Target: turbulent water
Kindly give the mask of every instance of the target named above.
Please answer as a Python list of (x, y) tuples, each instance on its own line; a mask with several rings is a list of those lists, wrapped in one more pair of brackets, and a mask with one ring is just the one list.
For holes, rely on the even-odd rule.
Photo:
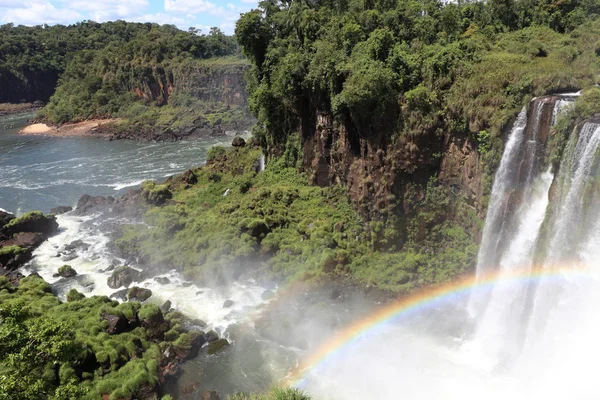
[[(469, 291), (453, 292), (433, 302), (424, 302), (417, 312), (403, 313), (362, 333), (298, 375), (297, 384), (317, 399), (556, 399), (596, 399), (596, 361), (600, 355), (600, 314), (596, 311), (600, 300), (598, 261), (600, 257), (600, 125), (589, 122), (569, 135), (558, 170), (553, 170), (548, 163), (548, 133), (562, 112), (572, 106), (572, 96), (537, 99), (520, 113), (508, 137), (492, 191), (477, 266), (480, 285)], [(182, 399), (199, 399), (201, 390), (214, 389), (225, 395), (238, 391), (260, 391), (285, 380), (298, 365), (344, 326), (369, 314), (378, 306), (356, 294), (327, 289), (317, 292), (300, 287), (278, 288), (248, 276), (220, 287), (200, 287), (185, 281), (174, 271), (162, 273), (171, 283), (161, 285), (152, 278), (136, 284), (153, 290), (152, 302), (172, 301), (174, 306), (193, 317), (201, 318), (235, 343), (227, 351), (211, 356), (202, 355), (186, 364), (179, 380), (166, 384), (166, 390)], [(124, 142), (102, 142), (89, 138), (54, 138), (17, 136), (13, 127), (0, 132), (0, 206), (14, 212), (73, 204), (82, 193), (113, 195), (142, 180), (159, 178), (202, 163), (208, 146), (214, 143), (139, 144)], [(110, 223), (110, 216), (99, 214), (85, 217), (59, 216), (61, 232), (36, 250), (37, 257), (27, 269), (39, 271), (61, 296), (72, 286), (88, 294), (113, 294), (106, 284), (107, 273), (102, 272), (114, 258), (101, 225)], [(81, 274), (74, 280), (60, 280), (51, 276), (64, 261), (57, 253), (67, 244), (80, 238), (90, 247), (78, 250), (70, 264)], [(21, 124), (24, 116), (0, 120), (0, 127)], [(273, 301), (264, 295), (272, 288), (277, 293)], [(223, 308), (224, 300), (234, 300), (233, 308)], [(491, 273), (495, 277), (490, 285), (487, 280)]]
[(503, 157), (495, 178), (478, 260), (477, 275), (481, 285), (469, 291), (448, 296), (416, 317), (403, 314), (368, 331), (317, 366), (308, 371), (302, 385), (319, 398), (338, 399), (388, 398), (427, 399), (435, 398), (456, 399), (594, 399), (598, 397), (595, 382), (596, 361), (600, 355), (600, 314), (596, 311), (600, 300), (600, 196), (598, 177), (600, 170), (600, 124), (587, 123), (571, 134), (562, 156), (559, 170), (553, 172), (548, 164), (547, 133), (560, 114), (572, 106), (572, 97), (537, 99), (520, 113), (508, 137)]

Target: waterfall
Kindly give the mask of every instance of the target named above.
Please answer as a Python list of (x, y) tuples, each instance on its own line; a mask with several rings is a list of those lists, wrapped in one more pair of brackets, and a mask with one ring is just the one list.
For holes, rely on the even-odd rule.
[(259, 159), (259, 168), (258, 172), (263, 172), (265, 168), (265, 157), (262, 153)]
[(509, 135), (492, 190), (477, 266), (477, 280), (493, 272), (500, 277), (488, 291), (471, 297), (470, 310), (476, 322), (476, 332), (468, 347), (482, 355), (482, 362), (488, 370), (507, 370), (528, 346), (534, 346), (546, 329), (548, 318), (557, 304), (570, 298), (568, 281), (557, 289), (556, 282), (543, 278), (539, 282), (526, 280), (517, 283), (501, 279), (517, 272), (521, 275), (528, 275), (535, 268), (553, 269), (560, 265), (594, 263), (600, 255), (600, 219), (593, 206), (600, 204), (599, 188), (596, 181), (600, 157), (600, 125), (588, 123), (572, 134), (563, 153), (558, 173), (554, 176), (545, 162), (547, 137), (560, 114), (572, 107), (572, 99), (552, 97), (533, 100), (528, 111), (522, 110)]

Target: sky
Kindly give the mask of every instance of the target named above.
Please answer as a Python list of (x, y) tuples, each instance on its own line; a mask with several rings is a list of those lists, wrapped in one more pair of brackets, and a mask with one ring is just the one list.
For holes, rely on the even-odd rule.
[(256, 7), (258, 0), (0, 0), (0, 24), (10, 23), (26, 25), (55, 24), (68, 24), (84, 20), (92, 20), (98, 22), (113, 21), (118, 19), (136, 22), (154, 22), (162, 24), (172, 24), (186, 31), (189, 27), (199, 28), (204, 33), (208, 33), (210, 27), (217, 27), (227, 34), (232, 34), (235, 28), (235, 23), (240, 13), (248, 11)]

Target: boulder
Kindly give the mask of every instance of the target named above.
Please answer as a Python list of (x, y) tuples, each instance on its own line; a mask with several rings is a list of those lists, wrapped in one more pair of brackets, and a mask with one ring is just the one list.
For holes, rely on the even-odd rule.
[(58, 274), (60, 277), (67, 278), (71, 278), (77, 276), (77, 272), (69, 265), (62, 265), (58, 270)]
[(2, 230), (5, 235), (12, 235), (21, 232), (34, 232), (41, 233), (45, 235), (50, 235), (55, 233), (58, 229), (58, 224), (56, 221), (56, 217), (52, 215), (47, 216), (38, 211), (34, 211), (25, 214), (21, 217), (10, 220), (10, 222), (3, 226)]
[(115, 200), (114, 198), (110, 196), (106, 197), (102, 196), (91, 196), (85, 193), (79, 200), (75, 210), (75, 214), (80, 215), (84, 215), (89, 213), (95, 208), (114, 204)]
[(37, 247), (43, 243), (46, 238), (44, 234), (35, 232), (22, 232), (14, 235), (10, 238), (0, 243), (0, 247), (9, 246), (16, 246), (33, 249)]
[(164, 314), (170, 311), (171, 309), (172, 304), (170, 300), (167, 300), (160, 308), (161, 312)]
[(15, 219), (15, 216), (13, 214), (0, 210), (0, 229), (10, 222), (11, 220)]
[(189, 322), (193, 325), (201, 328), (205, 328), (207, 326), (206, 322), (200, 319), (194, 319)]
[(79, 292), (75, 289), (73, 288), (72, 290), (71, 288), (67, 294), (67, 302), (69, 302), (81, 300), (85, 298), (85, 296), (84, 294)]
[(197, 183), (198, 180), (196, 175), (192, 170), (189, 170), (185, 171), (182, 177), (183, 182), (189, 185), (193, 185)]
[(205, 334), (205, 337), (206, 341), (210, 343), (218, 340), (219, 338), (219, 336), (217, 332), (213, 330), (211, 330)]
[(32, 258), (32, 253), (31, 249), (25, 248), (18, 246), (8, 246), (0, 247), (0, 268), (10, 272), (19, 268), (26, 263)]
[(126, 301), (129, 290), (130, 289), (124, 289), (120, 290), (111, 294), (110, 297), (111, 298), (117, 299), (122, 301)]
[(125, 317), (111, 314), (107, 312), (103, 312), (101, 315), (101, 318), (108, 321), (108, 325), (106, 329), (106, 332), (111, 335), (122, 333), (128, 330), (129, 325), (128, 321)]
[(232, 141), (232, 144), (230, 144), (234, 147), (245, 147), (246, 145), (246, 144), (245, 140), (241, 137), (237, 136), (239, 137), (235, 137)]
[(222, 338), (210, 343), (209, 343), (207, 351), (209, 355), (215, 354), (223, 348), (229, 345), (229, 343), (226, 339)]
[(231, 300), (226, 300), (223, 305), (223, 308), (229, 308), (233, 306), (234, 304), (235, 303)]
[(152, 296), (152, 291), (149, 289), (137, 287), (133, 287), (129, 289), (128, 293), (128, 297), (129, 301), (136, 301), (143, 302), (145, 301)]
[(53, 208), (50, 210), (51, 214), (55, 215), (59, 215), (67, 213), (73, 210), (73, 208), (69, 206), (60, 206)]
[(115, 289), (122, 287), (127, 287), (135, 281), (140, 281), (142, 273), (128, 266), (122, 266), (115, 269), (107, 280), (107, 283), (110, 288)]
[(70, 244), (64, 246), (64, 251), (68, 252), (72, 252), (78, 249), (85, 250), (87, 250), (90, 246), (91, 245), (86, 243), (81, 240), (76, 240), (69, 243)]
[(146, 202), (152, 205), (159, 206), (164, 204), (173, 197), (172, 193), (169, 189), (167, 185), (157, 185), (152, 181), (144, 181), (141, 186), (142, 192), (142, 196)]
[(156, 282), (163, 285), (169, 284), (170, 282), (169, 278), (165, 277), (155, 277), (154, 280)]
[(168, 331), (170, 325), (164, 319), (164, 317), (158, 306), (151, 304), (144, 304), (140, 310), (138, 314), (139, 319), (141, 324), (147, 331), (150, 337), (161, 341), (164, 337), (164, 333)]

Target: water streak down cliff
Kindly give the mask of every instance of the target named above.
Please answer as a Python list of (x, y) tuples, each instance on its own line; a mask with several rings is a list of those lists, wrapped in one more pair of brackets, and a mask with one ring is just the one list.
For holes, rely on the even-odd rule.
[[(572, 313), (579, 313), (585, 306), (578, 289), (573, 287), (567, 278), (556, 283), (554, 279), (526, 280), (517, 284), (501, 279), (511, 274), (537, 274), (541, 271), (558, 271), (562, 268), (583, 268), (593, 273), (600, 251), (600, 219), (597, 212), (600, 204), (598, 179), (600, 160), (600, 124), (589, 122), (579, 124), (570, 135), (557, 170), (553, 172), (547, 162), (549, 154), (547, 143), (551, 125), (555, 123), (559, 113), (569, 107), (570, 98), (551, 97), (535, 99), (529, 108), (522, 111), (512, 129), (494, 183), (478, 259), (477, 274), (480, 279), (491, 273), (499, 273), (500, 279), (488, 291), (471, 298), (471, 311), (478, 323), (473, 345), (486, 352), (491, 368), (506, 368), (525, 352), (534, 347), (559, 303), (573, 302)], [(572, 299), (578, 295), (578, 302)]]

